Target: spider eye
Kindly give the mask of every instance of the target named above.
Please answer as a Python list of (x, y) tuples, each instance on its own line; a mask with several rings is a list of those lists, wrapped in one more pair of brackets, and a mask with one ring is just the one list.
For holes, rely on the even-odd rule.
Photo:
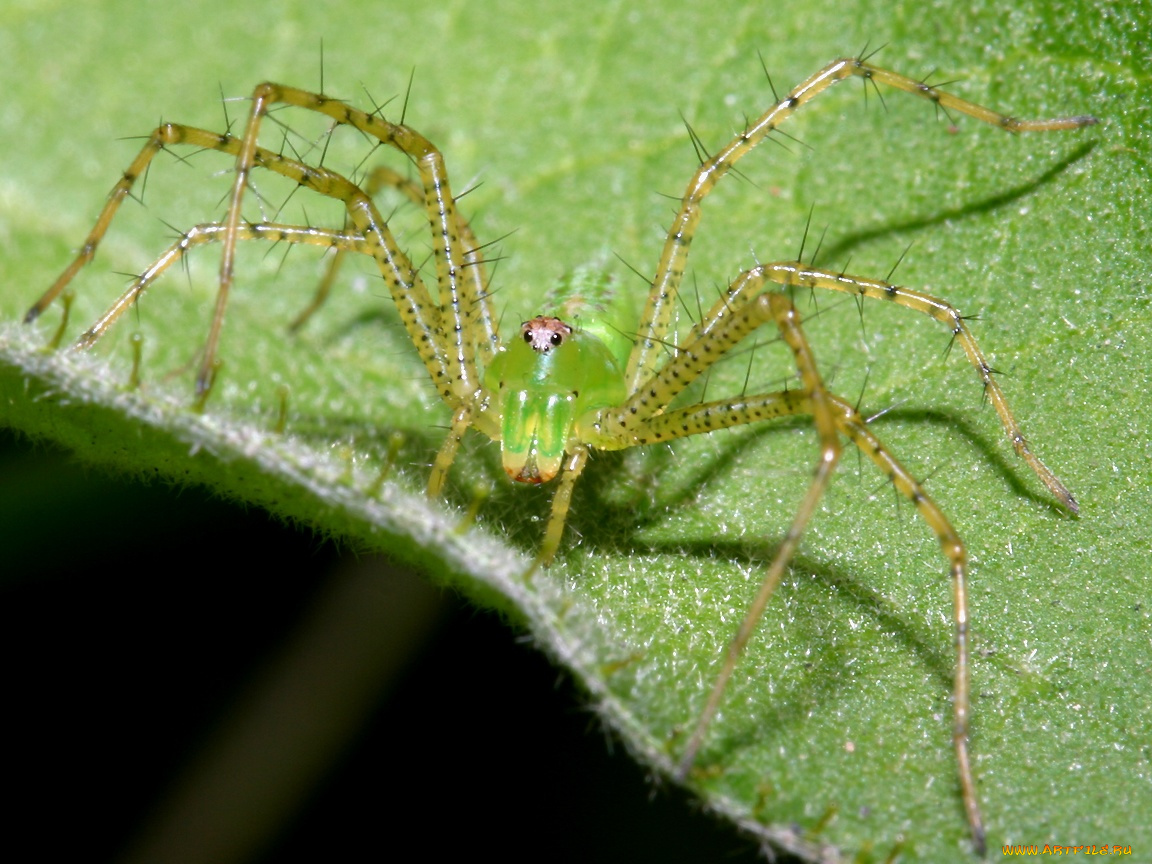
[(568, 334), (572, 332), (570, 327), (559, 319), (545, 316), (540, 316), (522, 324), (522, 338), (536, 353), (545, 354), (563, 343)]

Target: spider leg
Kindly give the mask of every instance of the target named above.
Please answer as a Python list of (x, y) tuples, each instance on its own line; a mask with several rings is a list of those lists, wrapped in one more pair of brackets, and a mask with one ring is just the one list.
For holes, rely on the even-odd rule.
[[(684, 778), (694, 762), (708, 728), (720, 706), (726, 686), (762, 614), (790, 561), (840, 458), (839, 434), (844, 434), (883, 470), (899, 491), (908, 498), (937, 537), (949, 562), (952, 578), (957, 662), (953, 693), (954, 713), (953, 737), (963, 799), (974, 842), (979, 849), (984, 845), (983, 825), (968, 753), (969, 683), (968, 612), (965, 548), (951, 524), (913, 476), (884, 448), (849, 402), (830, 393), (825, 387), (801, 327), (799, 314), (785, 293), (765, 290), (767, 283), (810, 284), (782, 265), (763, 265), (741, 274), (651, 381), (619, 407), (601, 411), (581, 439), (601, 449), (614, 449), (658, 442), (791, 414), (811, 414), (817, 427), (821, 449), (813, 479), (734, 639), (679, 763), (677, 777)], [(802, 385), (801, 390), (718, 401), (666, 411), (666, 406), (690, 383), (764, 323), (773, 322), (792, 351)]]
[[(794, 557), (805, 528), (813, 515), (839, 461), (841, 448), (831, 394), (826, 389), (800, 325), (800, 317), (788, 296), (778, 292), (761, 292), (753, 300), (734, 310), (726, 320), (709, 333), (701, 336), (670, 361), (657, 377), (658, 384), (664, 384), (682, 375), (695, 377), (762, 324), (773, 322), (793, 354), (802, 385), (800, 405), (812, 416), (820, 439), (820, 453), (811, 482), (773, 559), (762, 583), (730, 645), (723, 664), (682, 757), (677, 774), (682, 779), (694, 761), (707, 729), (719, 708), (726, 686), (785, 570)], [(735, 425), (742, 414), (750, 423), (753, 416), (748, 406), (737, 409), (734, 402), (725, 404), (730, 425)], [(672, 424), (679, 424), (683, 434), (692, 434), (691, 414), (672, 411)], [(786, 395), (778, 400), (774, 397), (763, 403), (765, 408), (786, 409), (789, 405)], [(750, 280), (764, 285), (765, 274), (752, 270)], [(643, 434), (644, 423), (633, 431), (633, 440)], [(703, 412), (696, 415), (706, 423), (712, 412)], [(681, 372), (667, 375), (668, 370), (683, 365)], [(686, 357), (691, 358), (683, 364), (677, 362)]]
[(986, 395), (996, 411), (1017, 455), (1021, 457), (1057, 499), (1074, 514), (1080, 510), (1076, 499), (1058, 478), (1031, 449), (988, 362), (958, 309), (945, 300), (887, 282), (814, 268), (797, 261), (763, 265), (767, 279), (783, 285), (827, 289), (850, 294), (860, 298), (881, 299), (917, 311), (946, 325), (979, 376)]
[[(439, 289), (439, 327), (419, 332), (408, 329), (444, 400), (453, 408), (465, 403), (474, 412), (482, 390), (474, 334), (483, 333), (482, 320), (490, 303), (486, 292), (477, 296), (475, 283), (466, 277), (468, 256), (442, 155), (428, 140), (411, 128), (359, 110), (323, 95), (268, 82), (256, 86), (251, 98), (251, 108), (236, 158), (235, 176), (225, 226), (216, 308), (197, 385), (202, 388), (210, 374), (208, 361), (214, 353), (233, 276), (236, 231), (241, 221), (241, 207), (251, 169), (265, 166), (257, 159), (259, 126), (272, 104), (285, 104), (321, 114), (341, 124), (351, 126), (410, 157), (419, 172), (424, 192), (423, 201), (433, 233), (433, 249)], [(366, 237), (377, 236), (380, 217), (367, 194), (361, 188), (324, 168), (310, 168), (296, 179), (303, 185), (344, 201), (355, 228)], [(414, 273), (403, 280), (397, 304), (407, 327), (411, 316), (424, 316), (404, 289), (414, 280)]]
[[(420, 186), (401, 174), (386, 166), (379, 166), (369, 173), (365, 181), (360, 184), (365, 194), (374, 199), (383, 188), (395, 188), (412, 202), (418, 205), (423, 204), (423, 192)], [(335, 282), (345, 256), (345, 250), (338, 249), (333, 256), (311, 302), (291, 322), (288, 329), (292, 332), (299, 330), (326, 301)]]
[(164, 149), (165, 143), (164, 126), (154, 132), (110, 192), (95, 224), (75, 257), (46, 292), (33, 304), (24, 317), (25, 323), (31, 323), (59, 296), (82, 268), (92, 260), (120, 205), (157, 153)]
[(530, 576), (537, 568), (551, 563), (560, 545), (567, 516), (569, 511), (574, 487), (586, 464), (589, 451), (588, 445), (576, 445), (568, 452), (552, 499), (550, 516), (538, 554), (526, 576)]
[[(336, 233), (281, 225), (281, 238), (293, 242), (322, 243), (320, 238), (341, 235), (347, 240), (335, 243), (338, 253), (354, 251), (373, 255), (388, 286), (405, 327), (439, 393), (453, 411), (465, 404), (468, 416), (485, 434), (498, 435), (496, 422), (483, 407), (485, 402), (478, 363), (488, 363), (499, 345), (481, 250), (469, 225), (457, 212), (440, 152), (413, 129), (364, 113), (323, 95), (267, 83), (256, 88), (242, 138), (170, 123), (157, 127), (115, 186), (81, 250), (48, 291), (28, 310), (25, 320), (31, 322), (55, 299), (94, 255), (121, 203), (158, 152), (173, 145), (187, 145), (232, 154), (236, 159), (235, 179), (224, 220), (200, 227), (164, 254), (77, 343), (84, 348), (96, 341), (161, 272), (181, 257), (189, 246), (217, 240), (222, 246), (219, 284), (211, 324), (203, 347), (196, 388), (201, 397), (211, 388), (216, 353), (233, 278), (236, 241), (269, 237), (272, 229), (254, 227), (242, 217), (243, 197), (254, 168), (268, 170), (344, 204), (352, 229)], [(377, 172), (369, 185), (394, 187), (423, 205), (432, 228), (439, 297), (434, 300), (371, 200), (371, 193), (331, 169), (310, 166), (261, 147), (257, 141), (261, 121), (273, 103), (282, 103), (323, 114), (341, 124), (349, 125), (410, 157), (422, 177), (419, 187), (394, 172)], [(437, 458), (432, 485), (438, 488), (456, 450), (448, 443)], [(297, 326), (323, 301), (330, 278), (308, 309), (297, 318)]]
[(698, 363), (685, 353), (689, 347), (700, 343), (730, 320), (733, 313), (753, 302), (768, 280), (787, 287), (797, 286), (838, 291), (862, 298), (884, 300), (919, 312), (945, 324), (979, 376), (986, 395), (992, 404), (1016, 452), (1062, 504), (1075, 514), (1079, 509), (1076, 499), (1059, 479), (1032, 450), (987, 360), (958, 309), (945, 300), (884, 281), (815, 268), (798, 261), (765, 264), (741, 274), (696, 325), (686, 334), (685, 345), (661, 372), (624, 405), (639, 418), (650, 418), (665, 402), (653, 395), (672, 382), (679, 382), (673, 395), (696, 376), (688, 371)]
[(1050, 120), (1019, 120), (952, 95), (918, 80), (871, 65), (860, 58), (842, 58), (831, 63), (794, 88), (717, 152), (701, 164), (686, 187), (679, 210), (667, 235), (638, 331), (638, 338), (627, 365), (626, 382), (629, 393), (637, 392), (656, 374), (662, 359), (662, 345), (666, 344), (681, 280), (685, 271), (692, 241), (702, 215), (702, 203), (721, 179), (732, 170), (736, 163), (765, 139), (802, 106), (839, 81), (855, 76), (874, 82), (880, 82), (926, 99), (947, 110), (953, 110), (1010, 132), (1065, 131), (1095, 124), (1097, 119), (1087, 115)]
[[(221, 223), (204, 223), (190, 229), (134, 280), (110, 308), (87, 330), (79, 337), (74, 347), (81, 350), (91, 348), (108, 330), (144, 293), (162, 274), (186, 255), (192, 248), (221, 240), (226, 230)], [(238, 227), (237, 238), (243, 240), (260, 240), (319, 246), (336, 249), (341, 252), (349, 251), (371, 255), (371, 247), (360, 235), (319, 228), (307, 228), (291, 225), (272, 223), (246, 223)]]
[(898, 490), (915, 505), (921, 517), (936, 535), (944, 555), (948, 558), (953, 594), (956, 663), (953, 688), (953, 743), (957, 761), (962, 797), (976, 852), (983, 856), (985, 849), (985, 836), (978, 795), (972, 773), (969, 749), (970, 686), (969, 622), (966, 550), (959, 536), (942, 511), (910, 473), (905, 469), (868, 428), (865, 421), (851, 404), (832, 395), (839, 429), (884, 472)]
[(470, 405), (461, 405), (453, 414), (449, 433), (441, 447), (433, 464), (426, 489), (428, 497), (437, 497), (441, 492), (449, 470), (454, 460), (467, 429), (472, 425), (472, 413)]
[(764, 287), (770, 279), (764, 267), (757, 267), (742, 273), (733, 281), (726, 293), (700, 323), (691, 329), (683, 342), (657, 373), (618, 407), (605, 409), (597, 414), (597, 422), (582, 432), (582, 439), (601, 449), (617, 449), (637, 445), (644, 436), (645, 425), (664, 412), (675, 397), (747, 336), (767, 321), (776, 320), (776, 314), (771, 308), (773, 292), (765, 292)]
[[(983, 851), (984, 831), (969, 752), (970, 676), (969, 623), (966, 550), (957, 532), (923, 487), (870, 430), (852, 403), (832, 393), (827, 394), (836, 428), (876, 464), (902, 495), (913, 503), (921, 517), (935, 535), (948, 562), (952, 582), (956, 661), (953, 688), (953, 744), (957, 761), (962, 798), (976, 848)], [(800, 389), (712, 402), (678, 409), (652, 418), (645, 423), (644, 435), (638, 435), (635, 443), (655, 443), (704, 432), (788, 416), (813, 413), (809, 395)], [(771, 570), (728, 650), (722, 669), (678, 765), (677, 776), (683, 780), (693, 764), (710, 723), (718, 709), (725, 687), (765, 605), (761, 595), (774, 589), (782, 574)], [(773, 566), (780, 560), (779, 552)]]
[[(365, 193), (372, 198), (385, 189), (394, 188), (415, 205), (423, 205), (424, 198), (422, 186), (388, 166), (378, 166), (371, 171), (361, 185)], [(473, 282), (470, 295), (488, 300), (487, 276), (479, 244), (467, 220), (458, 213), (459, 231), (464, 247), (465, 277)], [(347, 252), (356, 250), (337, 249), (311, 302), (289, 325), (289, 331), (299, 330), (327, 299)], [(491, 361), (499, 341), (489, 302), (481, 302), (479, 309), (483, 335), (478, 344), (478, 352), (482, 366)]]
[[(369, 197), (354, 184), (332, 170), (312, 167), (254, 145), (249, 155), (253, 165), (277, 173), (323, 195), (342, 201), (385, 279), (409, 335), (445, 402), (456, 404), (444, 351), (439, 310)], [(30, 321), (45, 309), (93, 256), (121, 203), (156, 154), (167, 146), (186, 145), (220, 151), (237, 157), (246, 152), (244, 141), (233, 136), (170, 123), (158, 127), (114, 188), (80, 252), (52, 286), (29, 311), (25, 320)], [(213, 321), (203, 355), (196, 390), (203, 395), (209, 385), (227, 291), (222, 295), (218, 293)], [(233, 260), (235, 241), (245, 238), (248, 223), (227, 220), (219, 224), (222, 232), (213, 235), (226, 249), (221, 259)], [(87, 343), (94, 341), (106, 329), (108, 321)], [(119, 302), (110, 312), (119, 308), (112, 320), (122, 313)]]
[[(762, 267), (741, 273), (730, 290), (733, 296), (752, 299), (725, 308), (725, 314), (710, 315), (645, 387), (619, 407), (599, 412), (589, 436), (592, 445), (604, 449), (620, 448), (694, 434), (802, 410), (812, 415), (820, 438), (820, 454), (812, 480), (758, 592), (727, 653), (726, 658), (676, 772), (682, 779), (690, 767), (719, 705), (730, 676), (783, 573), (793, 557), (804, 530), (816, 508), (840, 456), (841, 449), (832, 404), (799, 323), (799, 315), (785, 293), (763, 291), (768, 278)], [(732, 400), (663, 413), (665, 407), (688, 385), (755, 330), (771, 320), (791, 350), (803, 385), (797, 396), (774, 395), (760, 401)]]

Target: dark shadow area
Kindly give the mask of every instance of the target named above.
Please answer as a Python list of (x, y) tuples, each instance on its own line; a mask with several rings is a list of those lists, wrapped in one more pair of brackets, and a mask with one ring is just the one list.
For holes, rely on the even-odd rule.
[[(0, 505), (4, 555), (0, 631), (3, 646), (5, 778), (15, 795), (7, 810), (7, 849), (34, 848), (43, 860), (113, 860), (261, 666), (306, 614), (340, 560), (334, 545), (198, 490), (128, 482), (76, 465), (69, 456), (0, 431)], [(756, 845), (700, 812), (676, 790), (658, 789), (602, 729), (570, 682), (496, 617), (451, 601), (453, 608), (432, 647), (416, 659), (358, 739), (352, 743), (263, 862), (369, 860), (402, 857), (407, 849), (429, 858), (496, 856), (500, 861), (758, 861)]]

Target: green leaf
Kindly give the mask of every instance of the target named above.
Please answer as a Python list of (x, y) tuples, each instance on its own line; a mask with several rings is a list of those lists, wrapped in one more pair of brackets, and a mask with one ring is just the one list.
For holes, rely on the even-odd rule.
[[(325, 89), (364, 107), (403, 91), (416, 69), (406, 119), (441, 146), (463, 203), (481, 239), (501, 238), (496, 283), (506, 325), (528, 316), (555, 279), (589, 261), (616, 272), (628, 290), (644, 291), (613, 252), (647, 275), (654, 269), (670, 207), (695, 166), (681, 113), (711, 150), (773, 101), (756, 56), (760, 52), (780, 91), (863, 44), (888, 44), (876, 61), (916, 77), (937, 68), (956, 94), (1022, 116), (1099, 115), (1102, 125), (1073, 134), (1010, 137), (966, 118), (933, 118), (931, 107), (907, 95), (839, 86), (789, 123), (783, 149), (767, 143), (709, 200), (694, 251), (692, 279), (705, 297), (754, 261), (794, 258), (810, 212), (827, 265), (883, 278), (906, 251), (895, 279), (949, 300), (969, 316), (1034, 447), (1081, 500), (1081, 517), (1069, 518), (1014, 456), (964, 359), (942, 355), (949, 334), (904, 309), (854, 304), (832, 296), (801, 306), (810, 340), (836, 390), (880, 416), (872, 427), (938, 500), (969, 545), (975, 642), (973, 752), (992, 850), (1006, 844), (1152, 844), (1148, 611), (1149, 413), (1149, 16), (1142, 8), (1035, 3), (942, 9), (914, 3), (639, 4), (504, 10), (285, 5), (253, 35), (238, 5), (209, 2), (143, 11), (127, 5), (4, 12), (3, 206), (1, 423), (63, 443), (91, 461), (207, 486), (371, 549), (384, 549), (510, 614), (584, 685), (601, 714), (642, 763), (666, 772), (699, 711), (725, 648), (789, 522), (815, 462), (815, 435), (802, 422), (736, 431), (596, 461), (579, 489), (561, 561), (524, 582), (548, 496), (503, 484), (493, 445), (469, 441), (446, 503), (426, 504), (420, 492), (446, 420), (367, 261), (345, 272), (332, 299), (297, 339), (283, 330), (313, 292), (324, 263), (304, 250), (244, 249), (226, 325), (221, 378), (203, 413), (193, 411), (189, 370), (207, 332), (216, 257), (203, 249), (185, 275), (172, 272), (91, 356), (42, 350), (59, 319), (55, 309), (32, 329), (16, 322), (77, 248), (120, 172), (158, 117), (220, 130), (224, 122), (216, 90), (241, 97), (263, 78), (315, 88), (323, 36)], [(962, 860), (968, 843), (950, 741), (952, 613), (946, 567), (928, 528), (849, 452), (740, 668), (690, 782), (708, 805), (748, 831), (806, 856)], [(68, 338), (74, 338), (157, 253), (176, 231), (220, 216), (229, 160), (206, 153), (156, 159), (141, 206), (126, 203), (93, 267), (79, 278)], [(709, 382), (709, 397), (738, 390), (751, 367), (753, 386), (775, 390), (791, 371), (768, 347), (734, 359)], [(340, 210), (299, 192), (278, 218), (340, 226)], [(324, 163), (348, 171), (365, 155), (364, 141), (351, 136)], [(143, 333), (142, 387), (129, 391), (132, 332)], [(474, 526), (460, 529), (477, 484), (493, 489)], [(401, 212), (404, 240), (420, 259), (419, 213)], [(256, 179), (271, 213), (288, 195), (268, 178)], [(234, 125), (247, 104), (227, 103)]]

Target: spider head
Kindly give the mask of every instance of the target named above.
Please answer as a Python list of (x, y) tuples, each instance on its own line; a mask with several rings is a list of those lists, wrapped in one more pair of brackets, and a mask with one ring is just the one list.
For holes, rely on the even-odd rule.
[(485, 373), (485, 387), (495, 395), (495, 406), (499, 414), (503, 468), (512, 481), (537, 484), (549, 481), (559, 473), (564, 454), (574, 440), (577, 424), (587, 413), (622, 402), (625, 394), (622, 371), (606, 346), (593, 335), (576, 330), (558, 318), (540, 316), (524, 323), (517, 338), (496, 356)]
[(565, 339), (573, 332), (571, 327), (558, 318), (543, 316), (539, 316), (521, 324), (521, 339), (534, 351), (540, 354), (548, 354), (553, 348), (561, 346)]

